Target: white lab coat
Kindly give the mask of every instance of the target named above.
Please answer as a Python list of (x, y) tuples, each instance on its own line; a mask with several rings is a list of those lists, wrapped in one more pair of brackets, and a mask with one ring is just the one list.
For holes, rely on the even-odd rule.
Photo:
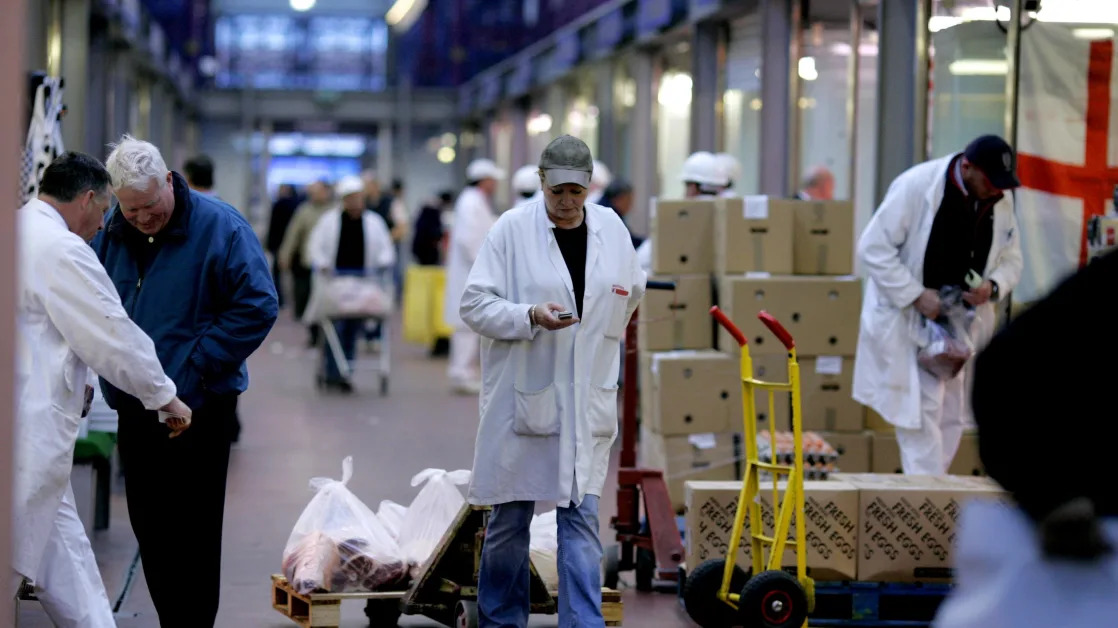
[[(1048, 559), (1041, 551), (1035, 527), (1031, 520), (1011, 504), (994, 500), (976, 499), (964, 505), (958, 528), (959, 535), (955, 552), (955, 589), (937, 612), (933, 628), (1033, 628), (1113, 626), (1118, 613), (1118, 554), (1112, 554), (1092, 563)], [(1109, 519), (1102, 522), (1103, 534), (1113, 545), (1118, 545), (1118, 520)]]
[[(917, 429), (921, 426), (921, 397), (916, 344), (910, 332), (920, 316), (911, 305), (923, 291), (923, 262), (935, 215), (943, 199), (946, 173), (953, 155), (914, 166), (896, 178), (858, 241), (858, 252), (867, 272), (854, 370), (853, 399), (876, 410), (886, 421), (900, 428)], [(1022, 258), (1011, 196), (1007, 195), (994, 206), (993, 237), (983, 278), (997, 282), (1001, 298), (1012, 291), (1021, 276)], [(992, 302), (978, 307), (971, 333), (978, 347), (982, 347), (994, 335), (995, 308)]]
[(464, 189), (457, 198), (454, 210), (453, 226), (447, 251), (445, 296), (444, 301), (444, 320), (448, 326), (458, 329), (467, 327), (459, 315), (459, 308), (471, 268), (477, 258), (488, 233), (497, 220), (488, 196), (474, 185)]
[[(16, 402), (14, 516), (13, 570), (39, 583), (54, 582), (71, 587), (70, 591), (51, 591), (51, 597), (70, 601), (76, 609), (101, 603), (87, 596), (104, 597), (103, 583), (82, 582), (80, 577), (53, 577), (42, 570), (64, 564), (93, 578), (97, 568), (82, 527), (58, 519), (69, 488), (72, 461), (90, 369), (126, 393), (138, 398), (148, 410), (160, 409), (175, 398), (176, 386), (164, 373), (151, 339), (132, 322), (120, 301), (118, 293), (92, 249), (80, 237), (70, 232), (60, 214), (51, 205), (34, 198), (18, 211), (19, 259), (19, 284), (17, 319)], [(68, 562), (50, 554), (60, 547), (71, 553)], [(72, 625), (93, 626), (89, 618), (74, 617)], [(57, 534), (67, 536), (60, 544)], [(92, 573), (82, 570), (92, 564)]]
[(583, 312), (579, 324), (553, 332), (529, 325), (528, 311), (533, 304), (556, 302), (573, 312), (577, 309), (570, 276), (542, 201), (507, 211), (492, 230), (473, 267), (462, 298), (461, 317), (468, 326), (482, 336), (482, 389), (480, 397), (480, 420), (469, 500), (473, 504), (488, 505), (519, 501), (553, 501), (580, 504), (586, 494), (601, 495), (607, 473), (611, 447), (617, 435), (618, 346), (626, 326), (644, 291), (646, 276), (637, 264), (629, 233), (613, 209), (585, 204), (588, 239)]
[[(307, 252), (310, 267), (315, 270), (334, 269), (338, 251), (341, 229), (342, 208), (335, 208), (325, 212), (319, 220), (309, 236)], [(364, 210), (362, 216), (365, 249), (364, 264), (367, 271), (391, 266), (396, 260), (395, 246), (384, 220), (373, 211)]]

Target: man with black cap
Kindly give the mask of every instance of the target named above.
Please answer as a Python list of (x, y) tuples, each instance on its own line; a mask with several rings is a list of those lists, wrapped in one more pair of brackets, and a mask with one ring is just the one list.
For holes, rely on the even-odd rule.
[(973, 309), (973, 320), (968, 331), (975, 348), (980, 348), (994, 335), (995, 303), (1011, 291), (1020, 279), (1022, 260), (1012, 201), (1004, 192), (1020, 185), (1015, 173), (1016, 158), (1013, 149), (1000, 137), (988, 135), (975, 139), (960, 153), (914, 166), (897, 177), (858, 242), (858, 253), (867, 273), (860, 332), (855, 361), (853, 397), (873, 409), (895, 428), (905, 474), (944, 475), (955, 455), (970, 414), (967, 381), (968, 367), (947, 378), (919, 367), (917, 357), (926, 337), (921, 331), (928, 321), (939, 320), (946, 310), (940, 295), (953, 290), (961, 293), (965, 308)]
[(529, 530), (536, 502), (555, 502), (558, 540), (559, 625), (602, 628), (600, 567), (602, 556), (597, 505), (608, 473), (611, 447), (617, 435), (618, 344), (645, 287), (645, 273), (639, 268), (627, 229), (613, 210), (587, 201), (594, 163), (589, 149), (580, 139), (564, 135), (549, 143), (538, 163), (544, 198), (510, 209), (496, 221), (471, 269), (461, 301), (460, 314), (465, 324), (482, 337), (481, 415), (469, 496), (471, 504), (492, 506), (481, 558), (478, 586), (479, 627), (526, 626), (530, 607)]

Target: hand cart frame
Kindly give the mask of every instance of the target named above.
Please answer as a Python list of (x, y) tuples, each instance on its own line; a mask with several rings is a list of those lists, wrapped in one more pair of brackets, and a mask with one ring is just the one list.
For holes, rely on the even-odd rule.
[[(381, 397), (388, 394), (391, 371), (391, 314), (381, 317), (373, 316), (351, 317), (355, 320), (374, 321), (380, 324), (381, 329), (378, 355), (371, 359), (356, 357), (351, 361), (345, 356), (341, 343), (334, 325), (335, 320), (340, 320), (345, 317), (327, 317), (317, 318), (314, 322), (320, 329), (328, 350), (333, 357), (339, 373), (343, 379), (350, 380), (356, 370), (375, 372), (379, 377), (379, 390)], [(353, 276), (359, 276), (362, 280), (376, 283), (388, 295), (394, 294), (395, 290), (390, 269), (378, 269), (365, 274), (348, 272), (344, 273)], [(319, 361), (318, 372), (316, 376), (316, 385), (319, 389), (325, 386), (325, 358)]]
[[(695, 568), (686, 581), (683, 596), (687, 612), (702, 628), (721, 628), (736, 625), (763, 628), (805, 628), (808, 614), (814, 606), (814, 582), (807, 574), (806, 562), (803, 445), (799, 370), (794, 339), (776, 319), (763, 310), (757, 316), (787, 349), (789, 382), (768, 382), (755, 379), (746, 337), (716, 305), (710, 312), (738, 343), (741, 349), (740, 366), (743, 391), (743, 414), (746, 452), (745, 471), (726, 558), (706, 561)], [(760, 460), (756, 421), (756, 396), (759, 391), (767, 394), (769, 416), (774, 416), (775, 393), (791, 392), (794, 451), (791, 464)], [(762, 472), (767, 472), (772, 478), (772, 502), (776, 515), (772, 537), (765, 534), (760, 498)], [(751, 545), (751, 570), (747, 573), (735, 564), (743, 538), (747, 513), (749, 521), (748, 541)], [(796, 563), (794, 575), (782, 570), (785, 548), (795, 549)], [(783, 500), (779, 495), (779, 479), (786, 476)], [(770, 443), (776, 445), (775, 430), (770, 420)], [(793, 540), (788, 537), (793, 518), (797, 523)]]

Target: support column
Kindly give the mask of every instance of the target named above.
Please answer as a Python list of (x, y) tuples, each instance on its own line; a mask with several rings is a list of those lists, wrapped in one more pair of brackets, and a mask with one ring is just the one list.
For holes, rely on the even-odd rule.
[[(22, 118), (24, 94), (27, 82), (22, 63), (25, 29), (24, 12), (28, 5), (27, 0), (16, 0), (6, 3), (4, 18), (0, 20), (0, 83), (10, 88), (0, 91), (0, 147), (23, 147), (26, 133)], [(14, 419), (14, 403), (0, 404), (0, 461), (4, 461), (0, 466), (0, 563), (2, 567), (4, 594), (0, 596), (0, 617), (7, 619), (13, 618), (13, 602), (6, 578), (10, 577), (13, 468), (12, 442)], [(15, 211), (0, 211), (0, 302), (14, 304), (16, 299), (16, 262)], [(15, 334), (15, 308), (10, 305), (0, 309), (0, 399), (12, 400), (14, 394)], [(0, 155), (0, 171), (10, 174), (0, 178), (0, 199), (19, 199), (18, 176), (21, 159), (17, 150), (1, 150)]]
[(391, 122), (383, 121), (378, 124), (376, 143), (377, 149), (375, 170), (377, 179), (380, 183), (382, 189), (387, 188), (393, 176), (394, 146), (393, 128)]
[(649, 233), (650, 223), (650, 199), (658, 195), (659, 189), (657, 178), (657, 136), (654, 115), (654, 106), (658, 80), (655, 57), (653, 52), (641, 49), (632, 56), (631, 75), (635, 83), (636, 97), (632, 113), (629, 137), (631, 144), (631, 178), (634, 200), (632, 213), (627, 217), (637, 233)]
[[(413, 149), (412, 144), (413, 123), (412, 118), (413, 102), (411, 78), (403, 75), (399, 80), (397, 89), (399, 108), (396, 119), (397, 123), (396, 153), (398, 157), (395, 163), (400, 166), (394, 177), (403, 180), (405, 187), (405, 191), (411, 190), (411, 183), (408, 178), (408, 165), (411, 159)], [(384, 182), (390, 185), (391, 176)]]
[(791, 144), (794, 137), (792, 131), (794, 99), (793, 94), (798, 92), (798, 80), (797, 67), (799, 50), (795, 50), (796, 59), (791, 59), (794, 37), (792, 18), (793, 0), (763, 0), (761, 8), (763, 65), (761, 69), (762, 97), (760, 140), (760, 154), (764, 156), (760, 161), (760, 190), (763, 195), (784, 196), (789, 194)]
[[(115, 143), (129, 128), (132, 92), (129, 88), (130, 83), (129, 72), (129, 60), (125, 54), (118, 52), (112, 54), (108, 88), (107, 119), (109, 127), (108, 141)], [(94, 155), (107, 158), (108, 151), (107, 147), (101, 147)]]
[(511, 170), (509, 177), (510, 181), (515, 170), (529, 163), (538, 163), (539, 155), (530, 155), (526, 125), (528, 113), (524, 102), (518, 100), (509, 110), (509, 122), (511, 126)]
[(608, 166), (616, 176), (621, 176), (618, 165), (618, 153), (616, 141), (617, 137), (615, 120), (614, 89), (615, 74), (613, 60), (608, 60), (600, 64), (594, 69), (596, 81), (594, 102), (598, 109), (598, 153), (597, 158)]
[(110, 54), (107, 33), (103, 30), (91, 34), (90, 46), (88, 52), (89, 90), (85, 105), (86, 109), (83, 116), (87, 122), (83, 150), (92, 155), (97, 155), (111, 139), (106, 135), (109, 130), (109, 119), (108, 98), (111, 69), (109, 63)]
[(927, 36), (928, 0), (894, 0), (878, 4), (878, 30), (879, 38), (877, 106), (878, 112), (875, 205), (880, 203), (893, 179), (906, 169), (925, 158), (927, 130), (927, 79), (928, 71)]
[(62, 7), (62, 36), (61, 75), (64, 80), (64, 101), (67, 105), (71, 115), (67, 115), (62, 125), (63, 140), (67, 149), (86, 151), (86, 127), (88, 115), (86, 108), (89, 83), (88, 68), (88, 53), (90, 46), (89, 29), (91, 10), (90, 0), (64, 0)]
[(255, 111), (256, 97), (251, 86), (241, 90), (241, 120), (239, 133), (243, 140), (242, 144), (243, 148), (243, 171), (247, 176), (246, 186), (240, 187), (241, 196), (234, 205), (246, 216), (251, 216), (252, 211), (253, 187), (255, 183), (255, 174), (253, 170), (253, 143), (252, 139), (255, 132), (255, 124), (256, 118)]
[(691, 75), (693, 81), (690, 121), (690, 150), (717, 152), (717, 113), (718, 109), (720, 64), (719, 53), (720, 23), (708, 20), (695, 26), (692, 38)]

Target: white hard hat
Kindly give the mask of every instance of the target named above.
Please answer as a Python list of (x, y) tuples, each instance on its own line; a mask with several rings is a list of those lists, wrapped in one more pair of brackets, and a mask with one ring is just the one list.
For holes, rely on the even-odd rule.
[(541, 188), (539, 173), (539, 167), (535, 165), (526, 165), (516, 171), (513, 176), (512, 181), (512, 186), (517, 193), (528, 194), (534, 193)]
[(506, 176), (505, 171), (499, 167), (496, 163), (488, 159), (478, 159), (473, 161), (467, 166), (466, 177), (469, 181), (478, 181), (490, 178), (498, 180), (504, 180)]
[(613, 179), (612, 174), (606, 165), (598, 160), (593, 160), (593, 170), (591, 178), (591, 185), (602, 188), (608, 187)]
[(365, 184), (363, 180), (360, 176), (350, 175), (340, 179), (335, 186), (335, 193), (340, 198), (356, 193), (365, 191)]
[(681, 170), (681, 180), (686, 183), (693, 182), (702, 185), (724, 187), (729, 184), (728, 176), (716, 157), (711, 152), (702, 151), (691, 154), (685, 161)]
[(739, 161), (732, 155), (728, 153), (719, 153), (714, 156), (721, 165), (726, 175), (730, 182), (738, 181), (741, 176), (741, 166)]

